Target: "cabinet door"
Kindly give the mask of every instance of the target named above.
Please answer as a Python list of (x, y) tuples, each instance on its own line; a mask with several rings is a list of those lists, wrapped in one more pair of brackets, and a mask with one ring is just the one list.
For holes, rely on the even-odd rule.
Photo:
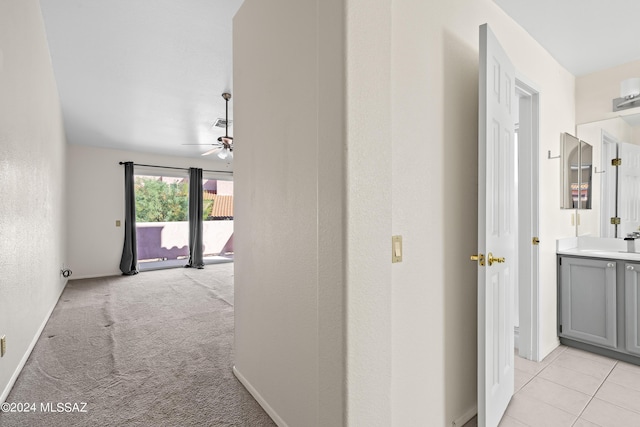
[(640, 264), (634, 263), (627, 263), (625, 271), (625, 319), (626, 341), (626, 350), (631, 353), (640, 355), (640, 322), (639, 318), (640, 294), (639, 290), (640, 282), (639, 278), (640, 270)]
[(573, 258), (561, 257), (560, 293), (561, 303), (561, 336), (589, 343), (613, 348), (617, 347), (616, 330), (616, 261), (579, 258)]

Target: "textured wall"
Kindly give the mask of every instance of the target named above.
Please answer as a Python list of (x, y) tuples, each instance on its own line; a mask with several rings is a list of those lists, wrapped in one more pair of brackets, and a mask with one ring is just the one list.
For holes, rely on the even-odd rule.
[(247, 0), (234, 19), (235, 150), (234, 155), (235, 187), (235, 314), (236, 318), (235, 369), (259, 400), (283, 426), (341, 426), (344, 416), (344, 250), (344, 191), (345, 123), (343, 0), (269, 1)]
[(391, 134), (391, 0), (348, 0), (346, 10), (347, 56), (347, 94), (346, 99), (347, 133), (346, 190), (347, 234), (347, 397), (348, 426), (391, 426), (391, 409), (392, 347), (391, 335), (392, 271), (402, 264), (391, 264), (392, 206), (392, 148), (394, 141)]
[(318, 303), (317, 162), (317, 76), (314, 47), (316, 42), (315, 1), (290, 2), (279, 0), (271, 2), (246, 1), (234, 19), (234, 39), (235, 135), (237, 146), (234, 156), (235, 186), (235, 317), (236, 321), (235, 368), (288, 426), (314, 426), (318, 415)]
[(0, 335), (7, 335), (7, 353), (0, 361), (0, 402), (4, 399), (22, 364), (67, 281), (60, 276), (60, 269), (65, 260), (65, 140), (56, 85), (54, 78), (39, 4), (37, 0), (0, 0), (0, 267), (2, 274), (0, 281)]

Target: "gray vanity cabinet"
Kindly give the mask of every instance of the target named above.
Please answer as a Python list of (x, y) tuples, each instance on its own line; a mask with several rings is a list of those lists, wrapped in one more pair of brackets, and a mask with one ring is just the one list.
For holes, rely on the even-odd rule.
[[(559, 336), (610, 348), (617, 348), (616, 272), (616, 261), (584, 258), (560, 257), (559, 273), (560, 285)], [(640, 263), (636, 270), (640, 271)], [(640, 352), (640, 346), (635, 348)], [(638, 305), (636, 300), (636, 314)]]
[(636, 263), (625, 263), (625, 319), (626, 341), (626, 350), (630, 353), (640, 356), (640, 321), (639, 317), (640, 299), (640, 282), (639, 278), (640, 272), (640, 264)]

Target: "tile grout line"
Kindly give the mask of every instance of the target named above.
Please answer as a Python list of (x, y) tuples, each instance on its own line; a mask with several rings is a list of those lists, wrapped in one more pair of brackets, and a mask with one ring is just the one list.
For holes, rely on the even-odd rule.
[[(582, 360), (585, 360), (592, 363), (603, 365), (609, 364), (605, 361), (598, 358), (592, 357), (594, 355), (588, 356), (586, 356), (578, 352), (576, 352), (576, 349), (569, 349), (569, 348), (565, 351), (569, 356), (578, 358)], [(597, 356), (610, 360), (614, 360), (616, 362), (618, 361), (606, 356), (602, 356), (598, 355)]]
[[(571, 416), (575, 416), (577, 417), (570, 427), (572, 427), (579, 419), (582, 412), (578, 415), (573, 414), (569, 412), (564, 409), (542, 400), (534, 396), (526, 396), (526, 398), (534, 400), (550, 406), (563, 412)], [(530, 382), (538, 376), (538, 374), (548, 367), (552, 363), (549, 363), (535, 375), (526, 383), (522, 386), (520, 390), (513, 395), (520, 393), (523, 390), (524, 386)], [(552, 381), (542, 378), (540, 379), (545, 380), (573, 391), (580, 392), (572, 389), (561, 384), (556, 383)], [(530, 425), (519, 419), (511, 415), (505, 414), (525, 425), (530, 427)]]
[[(569, 348), (570, 347), (566, 347), (563, 351), (559, 352), (553, 359), (550, 359), (548, 363), (539, 371), (526, 383), (520, 388), (519, 392), (522, 391), (526, 384), (530, 382), (546, 369), (556, 360), (563, 354), (566, 353)], [(602, 386), (617, 364), (617, 360), (611, 369), (598, 388), (591, 397), (585, 406), (576, 417), (574, 421), (571, 426), (572, 427), (580, 420), (582, 414), (597, 392), (601, 386)], [(554, 382), (556, 381), (547, 380), (548, 381), (568, 389), (574, 391), (580, 392), (564, 385)], [(568, 414), (573, 415), (566, 411), (561, 408), (556, 409), (562, 410)], [(572, 369), (571, 370), (575, 372), (579, 372)], [(545, 380), (547, 379), (541, 377), (541, 379)], [(531, 397), (539, 401), (541, 400)]]
[[(594, 375), (581, 371), (575, 369), (571, 367), (562, 365), (557, 365), (555, 366), (560, 367), (566, 369), (585, 375), (589, 376), (593, 378), (599, 378), (598, 376)], [(617, 360), (616, 362), (613, 366), (615, 367), (617, 364)], [(611, 371), (609, 371), (609, 372), (605, 378), (609, 375)], [(590, 359), (583, 358), (581, 359), (588, 360)], [(613, 369), (612, 367), (611, 370)]]
[[(626, 407), (616, 403), (601, 398), (598, 400), (600, 400), (606, 403), (621, 409), (627, 411), (638, 414), (640, 415), (640, 411)], [(635, 390), (624, 385), (616, 383), (617, 382), (612, 381), (612, 384), (630, 390), (635, 391)], [(609, 376), (608, 374), (607, 378), (607, 380)], [(595, 399), (595, 394), (594, 397)]]
[[(575, 416), (577, 415), (571, 413), (564, 409), (554, 405), (550, 403), (540, 399), (534, 396), (524, 395), (526, 399), (531, 399), (549, 406), (554, 408), (567, 414), (571, 416)], [(511, 415), (508, 415), (512, 418), (516, 419), (521, 422), (525, 424), (524, 422)]]
[[(514, 369), (521, 371), (521, 372), (532, 376), (520, 389), (520, 390), (531, 381), (535, 378), (543, 371), (549, 366), (561, 355), (569, 348), (565, 347), (566, 348), (561, 351), (554, 357), (546, 362), (544, 360), (539, 362), (532, 361), (528, 359), (522, 358), (525, 360), (543, 365), (543, 367), (535, 373), (531, 374), (524, 370), (519, 369), (514, 366)], [(516, 357), (520, 357), (517, 354)]]
[[(613, 366), (609, 372), (607, 374), (592, 396), (591, 397), (578, 416), (576, 420), (576, 422), (579, 420), (586, 409), (593, 400), (600, 389), (604, 384), (611, 374), (617, 365), (619, 361), (615, 361)], [(596, 424), (591, 421), (588, 421), (594, 424)], [(575, 421), (574, 424), (575, 426)]]
[[(585, 406), (577, 416), (561, 408), (539, 399), (533, 396), (528, 396), (526, 397), (551, 406), (571, 416), (575, 416), (576, 418), (570, 426), (573, 427), (580, 418), (582, 414), (601, 386), (602, 386), (617, 364), (617, 360), (611, 369), (605, 377), (598, 388), (591, 397)], [(546, 369), (553, 364), (553, 362), (569, 349), (567, 346), (565, 349), (561, 351), (551, 359), (547, 361), (536, 362), (544, 365), (540, 370), (533, 374), (531, 378), (523, 384), (519, 390), (514, 393), (514, 396), (521, 393), (525, 386), (536, 378)], [(587, 395), (587, 394), (551, 380), (540, 377), (540, 379), (551, 382), (566, 389)], [(523, 424), (530, 427), (527, 423), (511, 415), (505, 414)], [(583, 373), (569, 368), (566, 368), (578, 373)], [(582, 358), (586, 360), (593, 361), (592, 359)], [(521, 372), (526, 373), (528, 372), (520, 370)]]

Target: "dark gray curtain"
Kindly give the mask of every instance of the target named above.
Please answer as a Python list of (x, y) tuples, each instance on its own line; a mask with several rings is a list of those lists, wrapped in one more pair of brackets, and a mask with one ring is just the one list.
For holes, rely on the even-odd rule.
[(196, 168), (189, 168), (189, 250), (190, 254), (189, 259), (189, 263), (184, 267), (192, 267), (200, 269), (204, 267), (203, 256), (203, 197), (202, 174), (202, 169)]
[(133, 162), (124, 162), (125, 182), (125, 213), (124, 226), (125, 234), (123, 250), (120, 265), (120, 269), (124, 275), (133, 275), (138, 273), (137, 264), (136, 220), (135, 199), (134, 184), (134, 166)]

